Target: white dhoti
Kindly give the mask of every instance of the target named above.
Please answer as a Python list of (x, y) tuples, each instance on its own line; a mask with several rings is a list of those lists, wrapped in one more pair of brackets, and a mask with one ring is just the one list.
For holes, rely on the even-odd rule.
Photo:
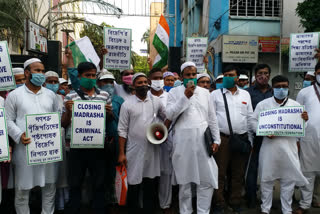
[(309, 182), (310, 183), (304, 186), (300, 187), (301, 195), (301, 199), (299, 203), (299, 206), (304, 209), (309, 209), (311, 206), (314, 189), (315, 180), (316, 176), (319, 176), (320, 174), (320, 172), (304, 172), (304, 176), (308, 179)]

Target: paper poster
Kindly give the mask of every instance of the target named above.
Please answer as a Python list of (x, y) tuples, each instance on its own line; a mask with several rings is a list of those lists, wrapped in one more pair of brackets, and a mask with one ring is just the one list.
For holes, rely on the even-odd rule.
[(61, 161), (63, 160), (62, 151), (61, 130), (60, 117), (60, 113), (47, 113), (45, 114), (34, 114), (26, 115), (26, 137), (31, 138), (31, 143), (27, 145), (27, 153), (28, 165), (44, 164), (49, 163)]
[(319, 46), (319, 34), (318, 32), (316, 33), (290, 34), (290, 48), (289, 67), (289, 71), (292, 72), (304, 72), (313, 71), (317, 63), (317, 59), (313, 57), (316, 53), (315, 49), (320, 47)]
[(104, 45), (108, 50), (108, 54), (104, 56), (104, 68), (109, 69), (118, 69), (120, 70), (125, 69), (129, 69), (130, 67), (131, 61), (131, 29), (117, 28), (105, 27), (104, 30)]
[(0, 41), (0, 91), (5, 91), (16, 88), (16, 86), (14, 76), (12, 70), (10, 55), (9, 56), (7, 41)]
[(187, 57), (186, 55), (187, 61), (191, 61), (195, 63), (197, 68), (197, 72), (200, 73), (204, 72), (205, 70), (205, 65), (203, 62), (203, 58), (206, 54), (207, 48), (207, 44), (208, 38), (206, 37), (191, 37), (187, 38)]
[(6, 119), (5, 114), (5, 110), (4, 108), (0, 108), (0, 162), (9, 160), (10, 159), (9, 146), (8, 136), (7, 132)]
[(267, 135), (281, 136), (304, 137), (305, 133), (305, 121), (300, 117), (304, 110), (304, 106), (291, 106), (289, 107), (283, 107), (267, 110), (260, 112), (257, 130), (257, 136), (269, 136)]
[(73, 109), (72, 114), (72, 129), (71, 144), (71, 148), (104, 148), (105, 126), (105, 120), (106, 116), (105, 109), (105, 102), (101, 101), (84, 101), (74, 101)]
[(26, 25), (27, 41), (26, 39), (27, 45), (27, 50), (30, 51), (45, 53), (49, 52), (47, 50), (47, 30), (46, 28), (35, 23), (29, 20), (26, 21)]

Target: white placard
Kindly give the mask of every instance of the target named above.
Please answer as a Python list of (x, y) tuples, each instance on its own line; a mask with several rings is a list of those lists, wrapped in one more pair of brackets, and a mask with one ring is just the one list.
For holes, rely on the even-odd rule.
[(49, 163), (61, 161), (63, 160), (62, 153), (60, 114), (58, 113), (48, 113), (44, 114), (34, 114), (26, 115), (26, 137), (31, 138), (31, 143), (27, 145), (27, 160), (28, 165), (44, 164)]
[(104, 148), (105, 124), (105, 102), (101, 101), (74, 101), (73, 109), (72, 114), (72, 129), (71, 144), (71, 148)]
[(104, 68), (109, 69), (129, 69), (130, 67), (131, 61), (130, 63), (131, 57), (131, 29), (117, 28), (105, 27), (104, 30), (104, 45), (108, 50), (108, 54), (104, 56)]
[(282, 136), (303, 137), (305, 134), (305, 121), (300, 117), (304, 110), (304, 106), (291, 106), (289, 107), (283, 107), (272, 109), (266, 110), (259, 113), (259, 120), (257, 130), (257, 136), (269, 136), (267, 135)]
[(314, 69), (317, 63), (317, 59), (313, 57), (316, 53), (315, 49), (320, 47), (319, 46), (319, 33), (318, 32), (314, 33), (292, 34), (290, 36), (290, 48), (289, 67), (289, 71), (292, 72), (303, 72), (314, 71)]
[(205, 65), (203, 61), (203, 58), (206, 54), (208, 37), (190, 37), (188, 38), (187, 39), (187, 57), (186, 55), (187, 61), (191, 61), (195, 63), (197, 68), (197, 72), (200, 73), (204, 72), (205, 70)]
[(223, 36), (222, 51), (222, 61), (225, 63), (257, 63), (258, 61), (258, 36), (242, 36), (225, 35)]
[(10, 55), (9, 56), (7, 41), (0, 41), (0, 91), (5, 91), (16, 88), (16, 86), (14, 76), (12, 70)]
[(0, 108), (0, 162), (2, 161), (6, 161), (10, 159), (9, 146), (7, 130), (5, 114), (5, 110), (4, 108)]

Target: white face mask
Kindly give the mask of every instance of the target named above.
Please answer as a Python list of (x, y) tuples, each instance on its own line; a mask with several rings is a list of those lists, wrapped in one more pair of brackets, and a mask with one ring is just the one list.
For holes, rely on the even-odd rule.
[(316, 76), (316, 80), (319, 85), (320, 83), (320, 74), (317, 74)]
[(151, 80), (151, 88), (155, 90), (155, 91), (159, 91), (163, 89), (164, 85), (164, 80)]

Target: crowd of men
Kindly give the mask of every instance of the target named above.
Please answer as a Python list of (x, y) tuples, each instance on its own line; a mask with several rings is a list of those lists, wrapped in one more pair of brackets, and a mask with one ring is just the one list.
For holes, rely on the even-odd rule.
[[(304, 214), (311, 207), (316, 178), (320, 173), (320, 129), (317, 124), (320, 120), (320, 63), (315, 67), (315, 71), (306, 75), (303, 88), (298, 95), (296, 101), (289, 98), (289, 80), (284, 76), (278, 75), (272, 78), (270, 86), (271, 68), (265, 64), (258, 64), (254, 70), (255, 82), (249, 85), (249, 78), (233, 65), (226, 66), (222, 74), (215, 79), (205, 73), (198, 74), (194, 63), (186, 62), (181, 65), (180, 75), (153, 67), (147, 75), (143, 73), (135, 73), (133, 69), (120, 71), (122, 84), (117, 83), (113, 74), (103, 69), (97, 68), (92, 62), (84, 62), (74, 66), (71, 50), (66, 51), (69, 81), (59, 77), (56, 72), (46, 71), (43, 63), (37, 57), (24, 61), (24, 68), (13, 68), (17, 88), (0, 98), (0, 105), (5, 107), (12, 159), (10, 167), (7, 162), (1, 165), (2, 183), (4, 189), (14, 188), (14, 196), (5, 189), (2, 201), (6, 203), (13, 197), (16, 214), (30, 214), (29, 202), (35, 187), (41, 187), (42, 214), (51, 214), (55, 212), (71, 214), (80, 213), (84, 184), (87, 173), (90, 177), (86, 193), (90, 200), (93, 213), (107, 213), (107, 208), (117, 202), (115, 195), (115, 166), (120, 165), (126, 166), (128, 186), (126, 205), (129, 213), (154, 213), (159, 206), (165, 213), (172, 213), (172, 203), (175, 195), (172, 187), (178, 186), (179, 213), (184, 214), (191, 214), (195, 208), (198, 214), (221, 213), (229, 206), (234, 213), (240, 213), (244, 189), (248, 207), (255, 207), (257, 203), (257, 182), (260, 178), (261, 202), (261, 214), (269, 214), (271, 209), (275, 181), (279, 181), (282, 214)], [(32, 141), (26, 135), (25, 114), (36, 114), (59, 112), (61, 117), (64, 160), (61, 162), (27, 166), (26, 146)], [(103, 149), (82, 149), (70, 148), (72, 111), (73, 103), (78, 100), (104, 101), (106, 112), (106, 134)], [(298, 139), (296, 137), (256, 136), (259, 115), (261, 111), (279, 107), (304, 105), (305, 109), (301, 116), (307, 122), (305, 136)], [(170, 131), (167, 140), (160, 145), (150, 143), (146, 136), (146, 129), (154, 122), (164, 123)], [(298, 209), (292, 211), (292, 198), (296, 186), (300, 187), (302, 197)], [(211, 137), (209, 153), (205, 136), (208, 131)], [(193, 198), (196, 198), (196, 207), (193, 209)], [(314, 205), (319, 207), (319, 203), (315, 201)]]

